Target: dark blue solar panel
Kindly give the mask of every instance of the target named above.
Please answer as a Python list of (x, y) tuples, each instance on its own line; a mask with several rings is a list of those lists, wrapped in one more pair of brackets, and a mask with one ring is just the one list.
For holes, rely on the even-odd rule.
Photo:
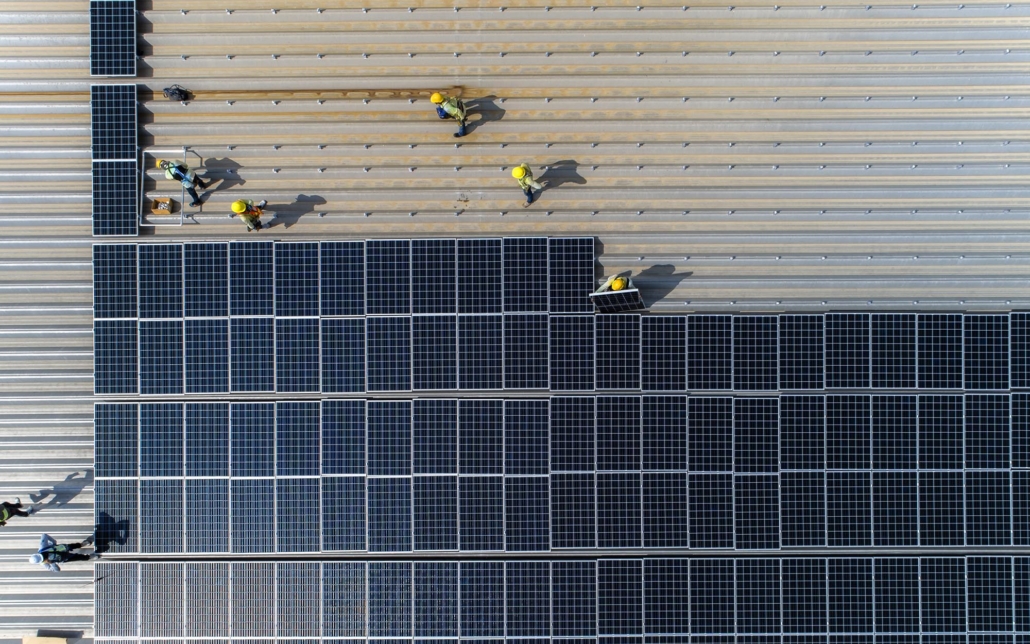
[(137, 118), (137, 89), (135, 84), (91, 85), (91, 156), (94, 161), (105, 160), (132, 161), (134, 168), (138, 151)]
[[(596, 284), (594, 274), (594, 238), (558, 238), (548, 240), (549, 275), (549, 309), (551, 313), (587, 313), (593, 311), (593, 306), (589, 299), (589, 294), (594, 291)], [(538, 281), (537, 276), (533, 276), (534, 281)]]
[(598, 632), (602, 635), (629, 635), (643, 633), (643, 602), (644, 592), (641, 560), (600, 560), (597, 565), (598, 621)]
[(360, 392), (365, 390), (365, 319), (321, 319), (321, 353), (322, 368), (321, 381), (322, 391), (326, 393)]
[(593, 390), (594, 386), (594, 377), (595, 361), (594, 316), (552, 316), (550, 320), (550, 347), (551, 391)]
[(828, 625), (830, 633), (870, 633), (873, 629), (873, 577), (872, 560), (867, 558), (829, 559), (827, 584), (828, 590)]
[(140, 482), (140, 553), (179, 553), (183, 551), (184, 532), (183, 525), (183, 479), (165, 479), (153, 480), (145, 479)]
[(781, 583), (783, 602), (782, 628), (784, 633), (825, 633), (827, 629), (826, 561), (821, 559), (785, 559), (782, 564), (782, 579)]
[(278, 402), (276, 406), (276, 443), (277, 466), (276, 471), (278, 476), (311, 476), (318, 475), (320, 471), (319, 456), (320, 434), (320, 410), (318, 402)]
[(924, 469), (962, 469), (964, 455), (963, 438), (964, 400), (962, 396), (919, 396), (919, 468)]
[(915, 558), (882, 558), (874, 561), (876, 580), (876, 598), (874, 610), (874, 619), (877, 632), (914, 633), (919, 632), (919, 561)]
[(823, 469), (825, 465), (825, 447), (824, 434), (825, 412), (825, 398), (821, 396), (783, 396), (781, 400), (780, 427), (781, 467), (785, 469)]
[(365, 421), (366, 417), (365, 400), (327, 400), (322, 402), (321, 432), (322, 474), (365, 474), (365, 450), (366, 440)]
[[(277, 571), (276, 588), (277, 601), (276, 620), (276, 633), (281, 637), (316, 637), (319, 632), (319, 616), (321, 604), (319, 597), (321, 576), (319, 564), (295, 562), (288, 566), (279, 566)], [(300, 640), (297, 644), (314, 644), (310, 641)]]
[(276, 549), (280, 552), (307, 552), (318, 551), (321, 545), (320, 492), (320, 480), (316, 478), (277, 478), (276, 483), (277, 521)]
[(229, 476), (229, 403), (187, 403), (185, 411), (185, 476), (221, 477)]
[(541, 283), (540, 276), (548, 275), (548, 240), (544, 238), (504, 238), (502, 242), (503, 264), (503, 292), (505, 312), (548, 312), (548, 289)]
[(551, 613), (550, 562), (527, 561), (525, 562), (506, 562), (506, 592), (507, 636), (514, 637), (538, 636), (543, 637), (550, 635)]
[(273, 391), (275, 387), (275, 353), (274, 322), (273, 318), (236, 318), (231, 320), (230, 329), (231, 362), (230, 384), (232, 392)]
[(183, 390), (183, 323), (180, 319), (169, 321), (139, 321), (140, 393), (144, 395), (153, 394), (181, 394)]
[(183, 407), (181, 403), (155, 403), (141, 405), (140, 420), (140, 476), (148, 477), (152, 476), (177, 477), (183, 476)]
[(872, 467), (879, 469), (913, 469), (917, 467), (917, 448), (918, 438), (917, 417), (918, 405), (916, 396), (873, 396), (872, 401)]
[(781, 500), (781, 541), (783, 546), (824, 546), (826, 542), (825, 475), (824, 471), (785, 471), (780, 474)]
[(733, 385), (733, 335), (732, 316), (724, 315), (694, 315), (687, 318), (687, 380), (689, 389), (710, 390), (730, 390)]
[(411, 312), (411, 271), (410, 260), (411, 242), (407, 240), (371, 240), (366, 243), (366, 310), (369, 315), (386, 314), (406, 314)]
[(642, 452), (643, 468), (649, 470), (669, 470), (676, 469), (685, 470), (687, 466), (687, 398), (683, 396), (645, 396), (642, 400)]
[(185, 313), (186, 317), (225, 317), (228, 313), (228, 246), (223, 243), (199, 243), (184, 245), (184, 267)]
[(139, 200), (138, 163), (134, 161), (93, 161), (92, 166), (92, 235), (97, 236), (133, 236), (138, 234)]
[(271, 403), (233, 403), (230, 410), (231, 476), (236, 477), (266, 477), (275, 475), (275, 406)]
[(94, 457), (95, 477), (134, 477), (138, 475), (139, 449), (138, 414), (138, 406), (134, 404), (95, 404), (94, 409)]
[(98, 553), (130, 553), (138, 551), (138, 484), (137, 480), (109, 480), (97, 479), (95, 483), (95, 548)]
[(547, 474), (549, 470), (549, 405), (547, 400), (506, 400), (504, 404), (504, 419), (505, 473), (511, 475)]
[(503, 474), (504, 455), (503, 402), (499, 400), (461, 400), (458, 404), (458, 414), (459, 474)]
[(689, 546), (689, 519), (688, 478), (686, 472), (669, 472), (655, 473), (645, 472), (642, 476), (642, 501), (643, 545), (649, 548), (685, 548)]
[(737, 633), (779, 633), (781, 616), (780, 561), (774, 560), (749, 559), (736, 561), (735, 572), (736, 583)]
[(460, 549), (465, 552), (474, 551), (504, 550), (504, 479), (499, 476), (463, 476), (458, 479), (460, 518)]
[(108, 318), (134, 318), (137, 314), (137, 246), (129, 244), (98, 244), (93, 246), (93, 306), (95, 319)]
[(689, 468), (693, 471), (733, 471), (733, 398), (689, 398), (688, 405), (690, 434), (689, 451)]
[(961, 388), (963, 384), (963, 316), (959, 314), (927, 314), (918, 316), (917, 325), (918, 385), (923, 388)]
[[(323, 587), (322, 600), (323, 618), (322, 630), (324, 637), (363, 637), (366, 632), (367, 606), (367, 585), (366, 564), (362, 562), (325, 562), (323, 566)], [(332, 644), (357, 644), (365, 640), (336, 640)]]
[(412, 633), (412, 564), (408, 562), (370, 562), (368, 571), (369, 629), (369, 637), (410, 637)]
[(1022, 546), (1030, 545), (1030, 506), (1030, 471), (1024, 470), (1016, 470), (1011, 473), (1012, 500), (1013, 513), (1012, 518), (1012, 537), (1013, 545)]
[(553, 608), (552, 629), (553, 636), (575, 637), (596, 635), (596, 608), (597, 604), (596, 591), (597, 584), (596, 561), (555, 561), (552, 566), (552, 604)]
[(963, 471), (926, 471), (919, 473), (919, 497), (920, 543), (925, 546), (965, 545), (965, 504)]
[(413, 401), (413, 466), (415, 474), (457, 474), (457, 400), (432, 400), (424, 399)]
[(872, 351), (871, 356), (872, 378), (872, 386), (883, 388), (911, 388), (916, 386), (916, 316), (912, 314), (874, 314), (871, 318), (871, 337)]
[(458, 637), (458, 586), (459, 582), (457, 562), (416, 562), (414, 568), (414, 633), (416, 637)]
[(1007, 315), (965, 315), (964, 320), (964, 381), (966, 389), (1004, 389), (1009, 387), (1009, 319)]
[(686, 316), (643, 316), (641, 320), (641, 387), (646, 391), (684, 391), (686, 387)]
[(778, 365), (778, 320), (776, 316), (734, 316), (733, 321), (733, 340), (734, 362), (733, 367), (734, 389), (747, 391), (766, 390), (775, 390), (779, 384)]
[(1012, 467), (1025, 469), (1030, 468), (1030, 394), (1012, 394), (1011, 399), (1012, 414), (1011, 439), (1011, 461)]
[(138, 390), (138, 335), (137, 322), (133, 320), (96, 320), (94, 324), (94, 390), (96, 395), (115, 394), (135, 394)]
[(185, 482), (185, 498), (186, 508), (195, 508), (201, 511), (187, 512), (185, 515), (186, 534), (185, 551), (193, 553), (229, 552), (229, 479), (190, 479)]
[(641, 316), (631, 315), (598, 315), (595, 320), (596, 336), (595, 367), (596, 368), (596, 389), (640, 389), (641, 349)]
[(734, 544), (734, 531), (733, 476), (729, 473), (724, 474), (690, 474), (688, 479), (690, 518), (690, 548), (731, 548)]
[(872, 499), (873, 541), (875, 546), (918, 546), (918, 476), (916, 471), (874, 471)]
[(735, 547), (739, 549), (775, 549), (780, 547), (780, 481), (778, 475), (754, 475), (748, 474), (734, 476)]
[(385, 475), (411, 475), (411, 447), (412, 428), (411, 424), (412, 406), (411, 401), (370, 401), (367, 408), (368, 416), (367, 424), (368, 440), (368, 472), (370, 476)]
[(457, 484), (457, 476), (418, 476), (413, 478), (413, 516), (414, 550), (454, 550), (458, 549)]
[(411, 240), (411, 270), (416, 287), (412, 291), (412, 310), (415, 314), (446, 313), (456, 313), (456, 284), (457, 280), (456, 263), (456, 242), (450, 238), (441, 240)]
[(229, 393), (229, 344), (228, 319), (187, 319), (185, 323), (185, 390), (186, 394), (203, 393)]
[(599, 396), (596, 400), (596, 469), (601, 470), (641, 470), (641, 398), (636, 396)]
[(641, 547), (642, 531), (642, 501), (641, 474), (637, 472), (597, 473), (597, 546), (601, 548), (637, 548)]
[(968, 620), (967, 627), (969, 631), (1004, 632), (1013, 630), (1013, 569), (1012, 560), (1007, 557), (968, 557), (967, 562), (967, 590)]
[(362, 315), (365, 311), (364, 301), (365, 289), (365, 261), (364, 242), (321, 242), (320, 253), (321, 279), (321, 314), (325, 316), (346, 315)]
[(368, 550), (372, 552), (392, 552), (412, 550), (412, 533), (411, 478), (369, 478), (368, 483)]
[(545, 475), (536, 477), (505, 477), (505, 522), (506, 550), (510, 552), (548, 550), (550, 546), (550, 526), (549, 481)]
[(455, 316), (413, 316), (412, 321), (412, 367), (413, 389), (420, 390), (440, 390), (457, 388), (457, 320)]
[(504, 315), (504, 389), (548, 389), (549, 368), (548, 316), (545, 314), (531, 315)]
[(824, 319), (822, 315), (780, 315), (779, 320), (779, 344), (780, 388), (785, 389), (822, 389), (824, 381)]
[(183, 314), (183, 250), (180, 244), (164, 244), (162, 245), (140, 245), (138, 249), (139, 261), (139, 318), (181, 318)]
[(866, 469), (870, 467), (871, 451), (870, 434), (871, 409), (869, 396), (828, 396), (826, 402), (826, 468), (831, 469)]
[(478, 637), (500, 637), (504, 635), (505, 624), (504, 613), (504, 563), (497, 561), (462, 561), (460, 565), (460, 633), (465, 636)]
[(778, 400), (774, 398), (762, 398), (758, 399), (734, 399), (734, 471), (738, 473), (777, 473), (779, 466), (779, 411)]
[(275, 522), (268, 520), (267, 512), (275, 503), (275, 483), (273, 479), (232, 479), (231, 484), (231, 551), (235, 553), (268, 553), (274, 551), (275, 533)]
[(366, 501), (366, 483), (364, 478), (355, 476), (323, 477), (322, 482), (322, 513), (323, 549), (331, 551), (360, 551), (365, 549), (366, 519), (365, 511)]
[(457, 244), (458, 288), (458, 313), (500, 313), (502, 309), (502, 243), (500, 239), (460, 239)]
[(965, 560), (961, 558), (927, 558), (920, 559), (921, 603), (921, 619), (923, 632), (936, 633), (963, 633), (967, 630), (966, 611), (966, 579)]
[(865, 388), (870, 386), (870, 325), (869, 314), (842, 314), (827, 314), (825, 320), (826, 386), (830, 388)]
[(229, 266), (230, 314), (234, 316), (252, 315), (269, 316), (274, 315), (274, 288), (275, 284), (273, 270), (274, 245), (270, 242), (231, 242), (229, 250)]
[(1023, 388), (1030, 387), (1030, 313), (1011, 313), (1010, 318), (1010, 346), (1011, 364), (1010, 368), (1011, 382), (1010, 386), (1014, 388)]
[(500, 315), (458, 316), (458, 385), (460, 389), (501, 389), (503, 385), (503, 322), (501, 314)]
[(320, 310), (319, 281), (320, 272), (319, 265), (319, 246), (317, 242), (300, 242), (298, 243), (277, 243), (274, 248), (275, 284), (275, 312), (277, 316), (317, 316)]
[(1006, 546), (1011, 544), (1011, 488), (1010, 471), (988, 470), (986, 471), (965, 471), (966, 524), (966, 544), (972, 546)]
[(276, 330), (276, 391), (281, 392), (316, 392), (320, 391), (319, 318), (299, 318), (285, 319), (277, 318), (275, 322)]
[(550, 420), (551, 444), (551, 471), (593, 471), (595, 467), (595, 428), (594, 397), (557, 397), (551, 399), (551, 416)]
[(90, 76), (136, 76), (136, 13), (135, 0), (90, 0)]
[[(690, 632), (700, 634), (732, 634), (734, 630), (734, 562), (730, 560), (702, 560), (688, 562), (683, 560), (645, 561), (645, 587), (648, 594), (646, 610), (650, 627), (657, 631), (671, 634), (684, 633), (687, 629), (687, 619), (689, 610)], [(689, 600), (686, 587), (690, 588)], [(689, 574), (689, 584), (685, 583)]]
[(965, 469), (1008, 469), (1011, 464), (1010, 441), (1010, 404), (1008, 395), (966, 395), (965, 400)]
[(830, 471), (826, 475), (827, 546), (854, 547), (872, 545), (871, 524), (871, 473), (867, 471)]
[(551, 474), (551, 540), (553, 548), (591, 548), (596, 546), (595, 476), (591, 473), (572, 473), (568, 474)]
[(367, 372), (367, 387), (369, 391), (403, 391), (411, 389), (411, 318), (388, 317), (384, 318), (366, 318)]

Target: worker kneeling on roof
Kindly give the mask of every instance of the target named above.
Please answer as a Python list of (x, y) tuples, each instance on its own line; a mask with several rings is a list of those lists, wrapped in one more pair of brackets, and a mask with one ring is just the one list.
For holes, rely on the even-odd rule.
[(435, 105), (439, 118), (444, 119), (449, 117), (457, 120), (459, 124), (459, 131), (453, 137), (463, 137), (466, 133), (466, 123), (467, 111), (463, 102), (459, 99), (455, 97), (446, 97), (438, 92), (434, 92), (430, 98), (431, 102)]

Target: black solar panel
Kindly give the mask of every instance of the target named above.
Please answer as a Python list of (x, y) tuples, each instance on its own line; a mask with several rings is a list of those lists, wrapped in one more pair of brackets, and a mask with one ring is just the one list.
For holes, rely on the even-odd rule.
[[(185, 508), (204, 508), (204, 512), (199, 514), (186, 524), (185, 551), (192, 553), (214, 553), (229, 551), (229, 479), (187, 479), (185, 483)], [(200, 618), (200, 611), (194, 608), (190, 617)]]
[(411, 272), (415, 288), (412, 289), (412, 312), (416, 314), (456, 314), (458, 283), (456, 261), (456, 242), (452, 239), (435, 239), (423, 240), (417, 239), (411, 241)]
[(275, 283), (273, 270), (274, 260), (274, 245), (270, 242), (231, 242), (229, 251), (230, 267), (229, 265), (230, 316), (274, 316), (274, 305)]
[(502, 313), (502, 243), (500, 239), (460, 239), (457, 244), (458, 290), (458, 313)]
[(641, 388), (647, 391), (684, 391), (686, 387), (686, 316), (642, 316), (641, 321)]
[(135, 0), (90, 0), (90, 75), (95, 76), (136, 76), (136, 13)]
[(413, 480), (413, 550), (458, 550), (458, 478), (454, 476), (415, 476)]
[(504, 445), (503, 402), (499, 400), (459, 400), (458, 405), (458, 473), (465, 475), (483, 475), (492, 474), (499, 475), (504, 473)]
[(963, 384), (963, 316), (959, 314), (927, 314), (917, 316), (918, 383), (921, 388), (938, 389), (961, 388)]
[(182, 394), (184, 385), (183, 360), (184, 339), (183, 334), (183, 322), (178, 320), (139, 321), (139, 367), (140, 393), (144, 395), (165, 394)]
[(502, 240), (504, 312), (548, 312), (548, 289), (543, 282), (544, 276), (549, 276), (548, 265), (548, 240), (544, 238), (506, 238)]
[(870, 325), (869, 314), (846, 314), (826, 314), (825, 324), (826, 388), (865, 388), (870, 386)]
[(183, 261), (182, 246), (175, 244), (164, 244), (160, 245), (140, 245), (139, 250), (139, 318), (181, 318), (183, 314)]
[(463, 390), (476, 389), (501, 389), (504, 383), (503, 370), (503, 320), (501, 315), (480, 315), (466, 316), (458, 316), (458, 387)]
[(504, 509), (504, 479), (500, 476), (463, 476), (458, 478), (460, 515), (459, 522), (461, 527), (459, 547), (463, 551), (503, 551), (505, 518)]
[(965, 315), (964, 320), (964, 381), (966, 389), (1005, 389), (1009, 387), (1009, 319), (1007, 315)]
[(275, 390), (275, 355), (274, 320), (270, 318), (235, 318), (230, 321), (230, 345), (232, 349), (230, 361), (230, 387), (232, 392), (270, 392)]
[(185, 394), (208, 393), (229, 393), (229, 342), (228, 319), (187, 319), (185, 323)]
[(873, 314), (871, 318), (871, 345), (872, 387), (877, 388), (912, 388), (916, 386), (916, 316), (912, 314)]
[(527, 477), (505, 477), (505, 525), (506, 549), (510, 552), (549, 550), (550, 545), (550, 517), (549, 478), (545, 476), (531, 476)]
[(734, 360), (733, 367), (734, 389), (742, 391), (771, 390), (777, 389), (779, 382), (778, 371), (777, 316), (734, 316), (733, 321), (733, 342)]
[(413, 390), (444, 390), (457, 388), (457, 320), (455, 316), (412, 316), (412, 366)]
[(617, 313), (643, 310), (646, 308), (638, 290), (634, 288), (617, 291), (608, 291), (601, 293), (591, 293), (590, 298), (598, 313), (606, 313), (610, 314)]
[(366, 310), (369, 315), (392, 314), (408, 314), (411, 310), (412, 274), (411, 269), (411, 242), (407, 240), (371, 240), (366, 243)]
[(281, 243), (274, 244), (275, 288), (275, 315), (280, 316), (318, 316), (320, 308), (319, 279), (320, 275), (319, 260), (319, 246), (317, 242)]
[(637, 315), (598, 315), (595, 319), (596, 336), (595, 341), (595, 351), (596, 369), (595, 384), (597, 389), (640, 389), (641, 317)]
[(727, 315), (695, 315), (687, 317), (687, 372), (688, 388), (698, 390), (731, 390), (733, 385), (733, 334), (732, 317)]
[(824, 381), (824, 317), (820, 315), (780, 315), (779, 320), (779, 340), (780, 388), (785, 389), (822, 389)]
[(326, 393), (361, 392), (365, 390), (365, 362), (366, 346), (365, 319), (322, 319), (321, 324), (321, 360), (322, 368), (321, 381), (322, 391)]
[(411, 389), (411, 318), (383, 317), (371, 317), (366, 319), (367, 383), (367, 391), (402, 391)]
[(416, 637), (456, 637), (458, 632), (458, 588), (459, 578), (457, 562), (416, 562), (414, 566), (414, 633)]
[(322, 242), (320, 246), (320, 260), (321, 314), (325, 316), (346, 315), (364, 315), (365, 274), (364, 242), (355, 242)]
[(504, 389), (547, 389), (549, 385), (549, 319), (547, 314), (515, 314), (504, 316), (503, 322), (504, 332)]
[(588, 313), (594, 311), (588, 295), (594, 291), (596, 285), (594, 275), (594, 240), (590, 238), (560, 238), (548, 240), (548, 249), (549, 271), (548, 277), (549, 291), (549, 309), (551, 313)]
[(115, 394), (134, 394), (138, 392), (138, 337), (137, 322), (133, 320), (95, 320), (94, 325), (93, 336), (94, 352), (94, 391), (96, 395)]
[(93, 306), (95, 319), (108, 318), (134, 318), (137, 314), (137, 247), (133, 244), (95, 244), (93, 248)]
[(102, 162), (94, 161), (92, 165), (92, 230), (94, 236), (134, 236), (138, 234), (139, 191), (137, 161), (112, 161)]
[(364, 477), (352, 476), (328, 477), (322, 479), (322, 513), (323, 519), (322, 530), (323, 534), (322, 547), (326, 551), (361, 551), (366, 549), (366, 517), (365, 513), (366, 483)]
[(373, 552), (396, 552), (412, 550), (412, 535), (411, 478), (368, 478), (368, 551)]
[(93, 162), (116, 160), (126, 162), (131, 161), (134, 176), (138, 154), (137, 93), (136, 85), (91, 85), (91, 141)]
[(275, 319), (275, 336), (276, 390), (283, 393), (304, 392), (320, 392), (320, 322), (318, 318), (293, 318), (291, 319)]
[[(276, 525), (276, 550), (280, 552), (310, 552), (319, 550), (321, 541), (320, 490), (320, 481), (316, 478), (277, 478), (276, 483), (276, 505), (279, 515)], [(297, 596), (287, 596), (295, 600)], [(315, 633), (318, 627), (314, 625)]]
[(594, 316), (551, 316), (550, 321), (550, 386), (552, 391), (592, 390), (594, 386), (595, 355)]
[(183, 249), (184, 265), (183, 272), (185, 300), (185, 317), (224, 317), (228, 315), (228, 246), (223, 243), (204, 243), (202, 244), (185, 244)]

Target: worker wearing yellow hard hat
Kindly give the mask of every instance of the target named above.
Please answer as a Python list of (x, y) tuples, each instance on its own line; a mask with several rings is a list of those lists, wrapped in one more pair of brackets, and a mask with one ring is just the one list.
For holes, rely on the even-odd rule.
[(201, 205), (201, 200), (196, 190), (197, 185), (202, 189), (206, 189), (209, 186), (199, 179), (194, 171), (189, 168), (185, 163), (156, 159), (156, 167), (165, 171), (165, 177), (170, 180), (179, 181), (183, 187), (191, 197), (193, 202), (188, 205), (195, 207)]
[(533, 203), (533, 189), (542, 190), (543, 186), (534, 180), (532, 172), (527, 164), (524, 163), (513, 168), (512, 172), (512, 176), (517, 180), (527, 199), (524, 208)]
[(234, 213), (229, 215), (230, 218), (238, 217), (243, 220), (247, 226), (248, 232), (262, 229), (260, 218), (263, 213), (262, 209), (267, 205), (267, 201), (263, 200), (255, 205), (251, 200), (238, 199), (231, 204), (231, 209)]
[(430, 98), (431, 102), (435, 105), (439, 119), (453, 118), (458, 121), (459, 125), (458, 132), (454, 134), (454, 137), (463, 137), (466, 133), (466, 123), (467, 111), (463, 101), (455, 97), (447, 97), (438, 92), (434, 92)]

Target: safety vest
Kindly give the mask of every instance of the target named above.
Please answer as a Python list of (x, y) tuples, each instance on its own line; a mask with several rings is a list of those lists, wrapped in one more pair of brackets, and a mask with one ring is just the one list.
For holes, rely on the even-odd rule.
[(523, 163), (521, 167), (526, 171), (523, 177), (518, 179), (517, 180), (521, 188), (525, 190), (533, 180), (533, 176), (531, 170)]
[(445, 100), (441, 105), (441, 106), (449, 115), (458, 120), (464, 120), (465, 116), (465, 111), (464, 106), (459, 98), (451, 97)]
[(8, 508), (6, 504), (0, 506), (0, 522), (6, 522), (13, 514)]

